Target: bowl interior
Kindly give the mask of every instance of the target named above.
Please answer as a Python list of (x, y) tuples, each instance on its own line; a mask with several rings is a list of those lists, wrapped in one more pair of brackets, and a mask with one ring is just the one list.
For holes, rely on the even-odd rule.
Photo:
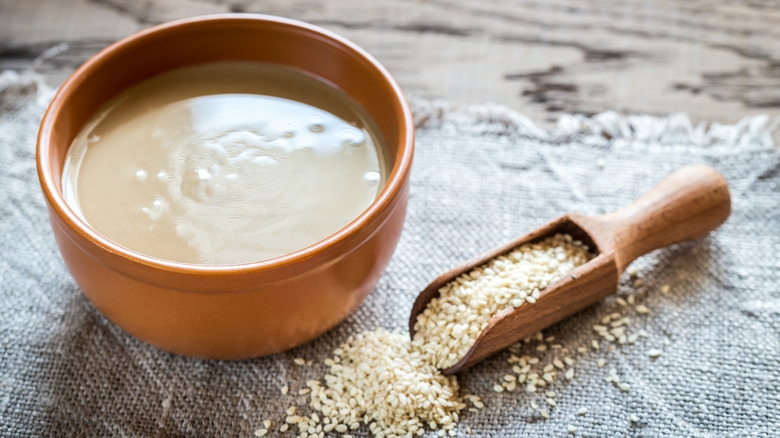
[[(52, 103), (41, 130), (39, 160), (44, 160), (42, 175), (44, 189), (57, 210), (68, 210), (61, 193), (61, 175), (68, 148), (82, 127), (101, 106), (124, 89), (165, 71), (194, 64), (219, 61), (258, 61), (277, 64), (300, 70), (346, 92), (367, 110), (378, 126), (387, 143), (390, 173), (385, 187), (362, 217), (390, 198), (399, 188), (410, 166), (413, 130), (411, 116), (399, 88), (381, 65), (356, 45), (334, 34), (304, 23), (275, 17), (242, 14), (199, 17), (161, 25), (131, 36), (112, 45), (83, 65), (62, 87)], [(79, 227), (83, 227), (79, 220), (71, 220)]]

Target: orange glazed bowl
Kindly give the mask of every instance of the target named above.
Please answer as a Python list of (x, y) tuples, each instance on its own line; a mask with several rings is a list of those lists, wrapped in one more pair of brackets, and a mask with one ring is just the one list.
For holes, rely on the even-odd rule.
[[(131, 334), (162, 349), (190, 356), (225, 359), (251, 358), (283, 351), (315, 338), (347, 317), (372, 291), (394, 252), (405, 217), (413, 152), (413, 126), (411, 114), (398, 85), (375, 59), (348, 40), (312, 25), (277, 17), (243, 14), (227, 14), (192, 18), (157, 26), (121, 40), (100, 52), (77, 70), (58, 91), (43, 118), (37, 145), (37, 168), (54, 235), (66, 265), (83, 292), (105, 316)], [(67, 149), (84, 125), (102, 105), (128, 87), (168, 70), (212, 61), (260, 61), (298, 69), (344, 91), (365, 108), (377, 124), (388, 145), (391, 171), (384, 187), (372, 204), (358, 218), (327, 238), (301, 250), (272, 259), (245, 264), (212, 266), (163, 261), (120, 246), (98, 233), (74, 213), (63, 198), (61, 181)]]

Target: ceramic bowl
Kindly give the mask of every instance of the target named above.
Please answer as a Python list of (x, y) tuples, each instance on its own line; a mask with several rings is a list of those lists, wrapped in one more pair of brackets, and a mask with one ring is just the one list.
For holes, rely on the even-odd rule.
[[(280, 352), (315, 338), (344, 319), (371, 293), (392, 255), (402, 230), (408, 198), (409, 176), (413, 152), (413, 127), (411, 113), (396, 82), (374, 58), (346, 39), (309, 24), (271, 16), (234, 14), (198, 17), (164, 24), (125, 38), (100, 52), (77, 70), (58, 91), (44, 117), (39, 134), (37, 154), (38, 173), (47, 204), (53, 232), (66, 265), (83, 292), (105, 316), (131, 334), (162, 349), (181, 354), (207, 358), (248, 358)], [(83, 125), (108, 100), (130, 86), (165, 71), (189, 65), (224, 60), (263, 61), (301, 70), (343, 90), (359, 102), (374, 118), (387, 142), (393, 167), (383, 191), (361, 215), (333, 235), (297, 252), (255, 263), (224, 266), (203, 266), (160, 260), (120, 246), (95, 231), (68, 207), (61, 192), (61, 177), (67, 149)]]

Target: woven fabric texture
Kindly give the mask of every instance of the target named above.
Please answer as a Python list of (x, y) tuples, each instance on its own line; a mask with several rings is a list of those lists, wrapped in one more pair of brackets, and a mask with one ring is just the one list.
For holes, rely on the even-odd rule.
[[(462, 392), (483, 396), (485, 410), (464, 413), (457, 434), (465, 437), (467, 425), (476, 436), (566, 436), (569, 424), (577, 427), (576, 436), (689, 437), (774, 437), (780, 427), (780, 158), (770, 133), (777, 128), (765, 118), (750, 118), (736, 125), (693, 125), (684, 114), (665, 117), (601, 115), (563, 117), (553, 130), (543, 130), (507, 108), (490, 105), (463, 107), (420, 100), (412, 100), (417, 128), (417, 143), (407, 220), (396, 254), (377, 287), (356, 312), (327, 334), (292, 351), (244, 362), (195, 360), (163, 352), (131, 337), (102, 316), (82, 294), (62, 262), (52, 236), (35, 169), (35, 136), (51, 91), (32, 75), (5, 72), (0, 77), (0, 382), (0, 436), (251, 436), (268, 418), (275, 435), (289, 405), (306, 406), (307, 396), (297, 394), (307, 379), (321, 378), (325, 371), (322, 361), (351, 334), (380, 327), (405, 331), (415, 294), (438, 274), (471, 257), (572, 210), (593, 215), (613, 210), (630, 202), (674, 170), (688, 164), (708, 164), (723, 173), (731, 187), (733, 213), (726, 224), (708, 237), (651, 253), (633, 263), (644, 285), (637, 288), (625, 273), (617, 294), (544, 332), (562, 347), (540, 353), (533, 342), (522, 349), (547, 361), (569, 355), (574, 361), (574, 380), (559, 378), (548, 388), (557, 392), (557, 404), (546, 421), (531, 406), (531, 401), (544, 405), (544, 397), (519, 391), (497, 394), (490, 389), (512, 370), (505, 351), (460, 374)], [(589, 346), (596, 336), (591, 327), (613, 311), (630, 318), (628, 334), (644, 330), (650, 336), (625, 345), (600, 341), (599, 351)], [(605, 380), (612, 368), (631, 389), (626, 393)], [(644, 315), (618, 302), (631, 296), (651, 310)], [(315, 362), (308, 367), (292, 363), (297, 356)], [(649, 358), (649, 349), (662, 350), (658, 359)], [(280, 394), (282, 385), (290, 385), (290, 395)], [(363, 428), (354, 436), (368, 436)], [(588, 415), (576, 414), (584, 406)]]

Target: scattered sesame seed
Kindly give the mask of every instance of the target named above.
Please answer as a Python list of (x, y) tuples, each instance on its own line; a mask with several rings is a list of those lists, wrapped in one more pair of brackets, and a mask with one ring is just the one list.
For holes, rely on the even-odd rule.
[(661, 291), (664, 295), (668, 295), (670, 291), (670, 286), (667, 284), (666, 284), (662, 286)]
[(644, 284), (642, 279), (636, 279), (633, 284), (634, 288), (638, 288), (640, 287)]
[(599, 345), (597, 341), (595, 339), (591, 341), (591, 345), (594, 350), (599, 350)]
[(257, 429), (254, 433), (255, 436), (257, 437), (261, 437), (265, 436), (268, 432), (268, 430), (266, 429)]
[(283, 433), (284, 432), (285, 432), (289, 429), (289, 425), (285, 423), (280, 427), (279, 431)]
[(635, 307), (636, 312), (640, 314), (645, 314), (650, 313), (650, 309), (648, 308), (644, 305), (640, 304)]
[(504, 391), (504, 387), (498, 384), (494, 384), (492, 389), (493, 389), (494, 392), (499, 393), (503, 392)]
[(287, 395), (289, 391), (289, 387), (287, 385), (283, 385), (280, 390), (282, 395)]
[(546, 419), (549, 419), (550, 416), (548, 410), (544, 408), (543, 408), (539, 411), (541, 415), (541, 416)]
[(557, 402), (553, 399), (552, 398), (548, 398), (547, 397), (546, 402), (549, 406), (553, 407), (557, 406)]
[(601, 358), (599, 358), (597, 362), (598, 368), (603, 368), (606, 364), (607, 363), (605, 359)]
[(581, 407), (577, 412), (578, 415), (582, 416), (587, 415), (588, 411), (589, 410), (585, 407)]
[(296, 365), (298, 365), (302, 366), (306, 364), (306, 362), (303, 358), (297, 357), (299, 358), (294, 358), (293, 361)]
[(574, 370), (572, 367), (565, 372), (564, 377), (568, 380), (573, 380), (574, 376)]
[(619, 389), (624, 392), (629, 392), (630, 390), (630, 385), (627, 383), (619, 383), (618, 386)]
[(629, 418), (632, 423), (638, 423), (640, 420), (640, 418), (635, 414), (630, 414)]
[(631, 277), (636, 277), (638, 273), (638, 268), (634, 267), (630, 267), (627, 272)]
[(578, 429), (576, 426), (572, 425), (568, 425), (567, 428), (568, 433), (570, 434), (574, 434), (576, 433)]
[(652, 349), (648, 351), (648, 353), (649, 357), (653, 359), (658, 358), (662, 353), (662, 351), (658, 349)]
[(265, 428), (268, 429), (270, 429), (272, 425), (272, 421), (270, 420), (265, 420), (263, 423)]

